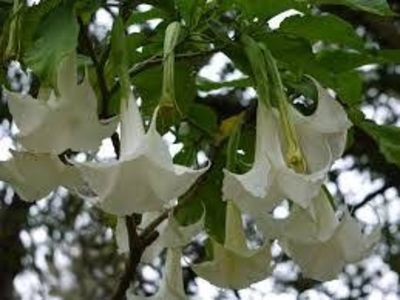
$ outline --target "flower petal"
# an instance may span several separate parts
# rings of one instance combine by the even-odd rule
[[[87,78],[81,84],[77,84],[76,67],[76,63],[75,54],[71,54],[65,59],[62,62],[58,72],[59,90],[59,94],[55,96],[53,92],[47,102],[40,99],[36,100],[31,97],[10,93],[9,105],[10,111],[20,131],[18,139],[23,146],[27,149],[36,152],[59,154],[63,152],[67,149],[80,150],[92,150],[96,148],[100,145],[102,139],[110,135],[115,131],[117,124],[116,119],[112,120],[106,125],[102,125],[97,116],[97,101],[96,96]]]
[[[133,213],[142,213],[162,210],[172,200],[184,194],[209,167],[209,165],[199,170],[195,170],[179,165],[174,165],[167,146],[155,128],[157,110],[153,113],[153,118],[150,128],[146,134],[142,137],[142,120],[133,97],[131,97],[128,104],[122,105],[122,133],[121,142],[124,154],[119,161],[111,163],[90,163],[80,164],[80,169],[89,185],[98,196],[102,209],[109,213],[120,216],[129,215]],[[133,118],[140,119],[134,122]],[[140,140],[135,142],[134,138]]]
[[[43,198],[59,186],[64,186],[71,189],[78,189],[83,183],[79,173],[74,167],[64,165],[57,156],[46,154],[35,154],[27,152],[20,152],[12,151],[13,158],[8,161],[0,162],[0,179],[9,183],[24,201],[34,201]]]
[[[251,284],[265,279],[271,273],[271,258],[270,246],[267,242],[260,249],[252,250],[247,247],[245,236],[240,213],[231,201],[229,201],[227,207],[225,245],[221,245],[216,242],[212,241],[213,249],[213,259],[194,266],[193,269],[199,276],[209,281],[213,284],[223,288],[239,289],[247,287]]]
[[[143,125],[141,116],[136,101],[132,92],[129,92],[130,98],[126,100],[122,99],[121,104],[121,154],[120,152],[121,157],[125,157],[135,152],[142,142],[145,135],[145,130]]]
[[[325,192],[321,189],[319,193],[312,201],[310,205],[307,209],[304,209],[299,206],[295,205],[288,218],[279,222],[281,227],[282,227],[279,239],[282,240],[287,239],[305,242],[323,242],[331,238],[339,224],[335,212],[330,203]]]
[[[270,265],[271,257],[270,248],[264,245],[261,249],[250,251],[245,255],[240,255],[232,251],[227,249],[215,242],[213,242],[213,260],[209,261],[193,266],[193,270],[200,276],[213,284],[222,288],[239,289],[245,288],[256,282],[263,280],[270,274],[271,270]]]
[[[335,232],[328,240],[321,242],[314,242],[310,243],[303,241],[292,239],[280,240],[283,249],[300,267],[305,276],[316,280],[325,281],[335,279],[347,263],[354,263],[363,259],[369,255],[379,239],[379,234],[376,229],[372,234],[365,236],[361,233],[361,229],[354,219],[346,212],[344,218],[336,228]]]

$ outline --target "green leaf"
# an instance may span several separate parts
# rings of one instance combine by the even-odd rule
[[[312,48],[308,41],[304,39],[295,37],[291,37],[284,34],[278,32],[274,32],[265,36],[263,41],[268,49],[272,52],[273,56],[283,64],[283,66],[294,71],[301,72],[305,70],[310,69],[315,63],[315,57],[313,53]]]
[[[359,72],[353,71],[349,71],[351,72],[346,72],[342,73],[335,77],[335,84],[331,87],[336,90],[341,100],[350,106],[355,106],[361,104],[363,91],[363,81],[361,76]]]
[[[101,6],[101,1],[95,0],[76,0],[75,6],[75,10],[78,16],[79,15],[85,23],[89,23],[94,12],[100,8]]]
[[[383,50],[380,50],[378,53],[379,57],[381,58],[383,62],[388,63],[400,64],[400,50],[396,49],[387,49]]]
[[[23,38],[21,41],[22,49],[27,50],[31,47],[34,40],[37,35],[36,35],[38,28],[43,21],[46,16],[60,4],[60,0],[48,0],[44,1],[41,1],[36,5],[28,7],[29,6],[24,6],[24,9],[22,13],[21,22],[21,30],[23,33]]]
[[[369,64],[379,63],[381,60],[378,56],[374,56],[367,52],[361,52],[342,50],[338,49],[336,50],[326,50],[319,52],[317,58],[318,62],[321,66],[332,72],[337,73],[345,72],[353,70],[356,68]]]
[[[270,18],[276,15],[289,9],[295,9],[301,11],[307,11],[307,5],[304,1],[290,0],[278,0],[280,1],[274,0],[232,0],[243,12],[250,17]]]
[[[162,66],[155,66],[145,70],[137,75],[132,79],[133,84],[137,89],[142,99],[142,104],[141,109],[145,115],[150,116],[158,104],[161,95],[162,81]]]
[[[252,83],[251,79],[247,78],[245,78],[234,80],[219,82],[212,81],[205,78],[198,77],[197,82],[197,86],[199,90],[204,91],[210,91],[225,88],[246,88],[252,85]]]
[[[128,74],[128,60],[127,43],[127,39],[125,33],[125,28],[122,20],[119,16],[114,22],[111,34],[111,48],[107,68],[106,68],[110,83],[113,83],[116,75],[120,78],[122,89],[125,91],[129,90],[130,84]]]
[[[70,52],[75,50],[77,46],[77,40],[79,29],[73,11],[73,6],[70,4],[62,4],[50,12],[41,22],[35,34],[35,43],[26,54],[25,61],[30,68],[41,78],[43,84],[45,85],[49,84],[55,86],[56,71],[60,61]]]
[[[157,105],[158,105],[161,95],[162,82],[163,78],[162,66],[158,66],[152,67],[136,75],[132,80],[139,93],[143,100],[142,108],[145,114],[150,115]],[[191,66],[187,63],[182,61],[175,64],[175,92],[176,100],[180,109],[185,117],[197,94],[195,79],[195,75],[191,70]]]
[[[327,14],[328,15],[316,15],[294,16],[286,19],[280,26],[279,31],[305,38],[313,43],[320,41],[347,46],[358,49],[363,48],[364,44],[363,40],[357,35],[352,25],[336,16]]]
[[[185,22],[185,24],[192,28],[196,26],[198,23],[205,7],[206,5],[206,1],[204,0],[175,0],[176,5],[182,17]]]
[[[194,103],[188,111],[188,119],[190,120],[191,124],[197,127],[203,131],[208,133],[211,136],[215,135],[218,129],[218,122],[216,113],[209,107],[205,105]]]
[[[224,153],[226,149],[219,149],[217,155],[213,160],[213,164],[204,182],[200,185],[191,201],[202,201],[206,211],[205,224],[205,229],[208,235],[218,242],[224,244],[225,234],[226,203],[226,202],[222,200],[222,188],[223,174],[222,170],[224,167],[226,158]]]
[[[390,16],[394,15],[393,11],[390,8],[386,0],[310,0],[314,4],[322,4],[343,5],[348,6],[354,9],[359,10],[365,11],[370,13],[379,15],[384,16]]]
[[[357,123],[358,126],[362,128],[365,132],[375,139],[379,146],[380,151],[385,157],[388,162],[395,164],[400,167],[400,128],[395,126],[387,125],[378,125],[371,121],[364,120]]]
[[[149,10],[144,12],[136,11],[134,11],[129,18],[127,22],[129,25],[145,23],[146,22],[153,19],[162,19],[166,18],[166,17],[165,11],[162,10],[157,8],[153,8]]]
[[[200,220],[200,219],[203,215],[205,210],[202,202],[200,201],[186,201],[186,203],[177,210],[176,211],[174,215],[176,219],[180,224],[182,226],[187,226],[195,223]]]

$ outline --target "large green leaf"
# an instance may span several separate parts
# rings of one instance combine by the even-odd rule
[[[77,39],[79,30],[73,10],[72,4],[61,4],[44,17],[37,29],[35,35],[35,40],[34,44],[27,52],[25,56],[25,62],[41,79],[43,85],[54,85],[57,66],[64,56],[70,52],[75,50],[77,46]]]
[[[345,72],[341,73],[334,77],[334,82],[331,87],[337,92],[342,102],[344,102],[350,106],[355,106],[360,104],[362,100],[363,88],[363,81],[361,76],[359,72],[355,71]]]
[[[319,41],[337,44],[354,48],[363,48],[364,42],[356,33],[351,24],[333,15],[306,15],[304,16],[294,16],[286,19],[280,26],[279,31],[291,34],[305,38],[309,40],[313,43]]]
[[[200,76],[197,80],[197,86],[199,90],[204,91],[210,91],[225,88],[244,88],[248,87],[252,85],[251,79],[249,78],[245,78],[227,81],[217,82],[209,80],[206,78],[200,78]]]
[[[375,122],[363,120],[357,124],[360,127],[368,134],[373,137],[378,144],[381,152],[385,157],[387,161],[395,164],[400,167],[400,128],[395,126],[387,125],[377,125]]]
[[[218,129],[217,122],[217,116],[215,112],[209,107],[205,105],[196,103],[189,108],[188,113],[188,118],[193,126],[194,126],[211,136],[215,135]]]
[[[222,170],[225,164],[226,159],[224,153],[226,149],[219,149],[217,154],[218,156],[213,158],[213,164],[204,183],[202,183],[195,193],[193,201],[201,201],[205,208],[206,212],[205,225],[205,229],[208,235],[217,241],[222,244],[224,243],[225,235],[226,202],[222,200],[222,188],[223,174]]]
[[[164,19],[166,16],[165,11],[162,10],[157,8],[153,8],[151,9],[143,12],[139,11],[133,11],[127,22],[127,24],[131,25],[136,24],[140,24],[148,21],[152,19]]]
[[[175,0],[176,5],[182,17],[186,24],[190,27],[195,27],[198,23],[202,14],[206,4],[206,0]]]
[[[108,73],[110,82],[113,82],[116,76],[120,77],[120,81],[123,88],[125,90],[129,89],[128,65],[127,38],[125,34],[125,28],[122,20],[119,16],[114,22],[111,35],[111,48],[107,68]]]
[[[307,11],[307,7],[306,2],[302,1],[292,0],[278,0],[280,1],[274,0],[230,0],[235,4],[247,15],[250,17],[270,18],[280,13],[290,9],[294,9],[302,11]]]
[[[347,72],[359,67],[370,64],[382,62],[380,56],[373,55],[367,52],[362,52],[350,51],[337,49],[335,50],[325,50],[318,53],[317,58],[318,62],[322,67],[335,73]]]
[[[139,93],[143,100],[143,107],[145,114],[150,114],[158,104],[161,96],[162,80],[163,73],[162,70],[162,66],[159,65],[154,67],[149,68],[135,76],[132,80]],[[177,104],[184,116],[186,115],[196,96],[196,91],[195,76],[190,65],[182,61],[183,62],[177,62],[175,66],[175,91]]]
[[[371,13],[384,16],[389,16],[394,15],[390,8],[386,0],[311,0],[312,3],[317,4],[324,4],[341,5],[345,5],[350,7],[354,9],[361,10]]]
[[[21,45],[24,50],[28,50],[31,46],[34,41],[35,37],[38,36],[37,32],[40,25],[45,17],[60,4],[61,0],[47,0],[45,1],[40,1],[39,4],[30,7],[26,6],[24,8],[21,19],[21,31],[23,34],[23,38],[21,41]]]

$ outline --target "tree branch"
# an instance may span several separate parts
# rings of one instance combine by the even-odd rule
[[[348,206],[349,210],[350,211],[353,216],[357,211],[358,210],[363,207],[371,201],[377,196],[380,194],[384,193],[390,186],[386,184],[380,188],[373,192],[372,192],[365,197],[361,202],[355,205]]]
[[[125,217],[125,222],[127,229],[128,233],[129,247],[129,258],[125,266],[125,271],[120,281],[116,291],[112,299],[115,300],[120,300],[124,299],[127,290],[129,289],[130,283],[134,281],[136,275],[136,271],[141,259],[141,257],[144,251],[144,248],[141,240],[137,233],[137,215],[133,215]]]
[[[104,74],[104,64],[99,62],[94,47],[93,49],[92,41],[89,34],[87,26],[83,22],[82,18],[78,17],[78,22],[80,27],[81,33],[85,47],[85,48],[93,62],[95,69],[96,73],[101,94],[102,101],[100,117],[104,119],[109,117],[108,112],[108,103],[109,93],[106,82]]]

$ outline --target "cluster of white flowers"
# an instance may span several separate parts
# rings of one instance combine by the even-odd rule
[[[348,129],[351,125],[343,108],[315,81],[319,93],[317,109],[311,116],[303,116],[290,106],[287,117],[292,121],[307,168],[302,172],[296,171],[288,164],[285,156],[286,144],[279,113],[259,100],[257,115],[257,130],[254,165],[248,173],[238,175],[226,170],[223,185],[223,199],[227,201],[227,207],[224,245],[212,240],[213,259],[193,266],[194,271],[200,276],[221,287],[239,289],[266,278],[273,268],[270,242],[277,240],[282,248],[300,267],[305,276],[318,280],[329,280],[335,278],[345,264],[357,261],[367,256],[380,237],[378,229],[368,236],[362,234],[361,228],[346,210],[340,220],[336,214],[323,183],[332,164],[343,153]],[[88,186],[93,193],[95,202],[102,210],[121,218],[136,213],[143,214],[142,226],[146,226],[156,214],[174,206],[178,198],[188,191],[198,178],[208,170],[208,166],[197,170],[174,164],[167,146],[156,129],[157,108],[146,132],[133,92],[129,91],[129,97],[121,100],[120,118],[114,118],[103,124],[98,118],[96,96],[86,76],[82,83],[78,84],[75,54],[70,54],[59,66],[57,90],[50,93],[47,100],[7,92],[9,109],[20,132],[17,137],[19,148],[14,152],[11,160],[0,163],[0,179],[11,184],[17,193],[26,201],[33,201],[44,197],[58,186],[64,186],[72,192],[77,192]],[[142,260],[147,263],[167,247],[168,253],[163,284],[154,299],[185,299],[181,273],[181,249],[203,229],[204,216],[195,224],[182,228],[171,215],[159,226],[160,236],[144,253]],[[121,123],[121,153],[118,159],[105,162],[92,161],[81,163],[71,160],[63,163],[58,156],[67,150],[80,151],[96,150],[103,139],[109,137]],[[241,217],[242,213],[251,216],[265,236],[265,243],[257,249],[248,248]],[[291,201],[291,213],[287,219],[279,220],[273,218],[271,211],[286,198]],[[116,228],[116,236],[120,252],[128,252],[127,229],[123,222],[119,222]],[[142,299],[128,290],[127,299]]]

